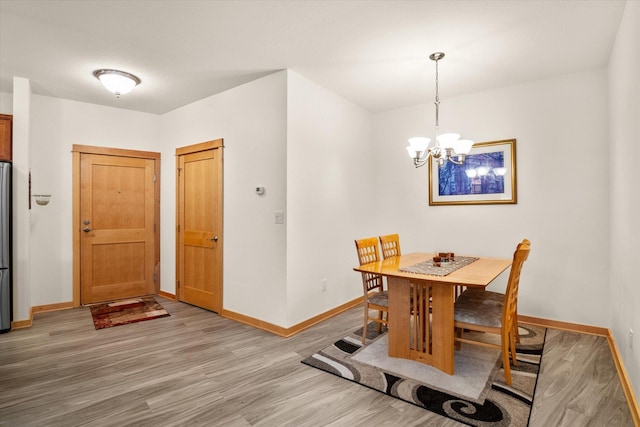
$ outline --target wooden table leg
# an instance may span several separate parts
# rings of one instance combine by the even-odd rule
[[[433,346],[432,348],[433,366],[449,374],[454,375],[454,286],[447,284],[443,284],[433,283],[432,306],[432,339]]]
[[[410,359],[411,355],[410,343],[411,335],[410,298],[410,283],[408,279],[393,277],[388,277],[389,315],[388,352],[389,356]]]

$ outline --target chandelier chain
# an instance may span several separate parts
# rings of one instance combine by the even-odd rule
[[[436,57],[435,61],[436,67],[435,73],[436,91],[435,101],[436,113],[436,133],[438,132],[439,120],[439,88],[438,67],[438,59]]]

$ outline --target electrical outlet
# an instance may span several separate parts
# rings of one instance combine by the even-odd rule
[[[322,288],[322,292],[328,291],[327,290],[327,279],[322,279],[321,284]]]

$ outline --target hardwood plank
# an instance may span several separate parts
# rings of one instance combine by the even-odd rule
[[[631,417],[606,339],[605,337],[548,329],[545,350],[536,392],[531,420],[531,425],[553,425],[557,426],[568,425],[633,425]]]
[[[51,426],[91,425],[110,426],[134,425],[245,426],[340,426],[349,425],[456,426],[460,424],[417,407],[302,364],[302,359],[360,327],[363,310],[360,305],[311,327],[290,338],[284,338],[174,300],[156,297],[172,316],[164,318],[95,331],[88,307],[35,314],[32,328],[15,330],[0,336],[0,426],[46,425]],[[530,426],[565,425],[633,425],[616,373],[606,339],[586,334],[549,330]]]

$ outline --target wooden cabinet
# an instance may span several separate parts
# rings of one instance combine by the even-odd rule
[[[0,114],[0,161],[12,161],[12,116],[8,115]]]

